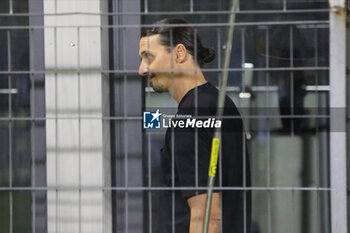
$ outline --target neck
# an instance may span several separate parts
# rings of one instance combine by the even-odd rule
[[[203,73],[201,71],[197,71],[199,72],[187,74],[183,74],[179,77],[174,78],[173,88],[174,89],[170,90],[170,93],[177,102],[178,103],[179,103],[187,92],[196,87],[206,83],[207,82],[204,77]]]

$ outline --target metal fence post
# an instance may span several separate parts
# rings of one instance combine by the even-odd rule
[[[346,49],[346,15],[345,0],[329,0],[330,10],[330,92],[330,101],[331,115],[330,124],[331,128],[330,137],[330,158],[331,180],[331,223],[332,233],[347,233],[347,227],[346,182],[346,120],[345,116],[346,100]]]

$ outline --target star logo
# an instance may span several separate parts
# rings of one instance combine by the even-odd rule
[[[159,113],[159,108],[155,113],[151,113],[151,114],[153,117],[151,121],[152,123],[156,118],[158,122],[159,120],[159,116],[161,116],[161,113]]]
[[[143,128],[148,129],[157,129],[161,128],[161,117],[162,113],[159,112],[159,108],[156,112],[144,112],[143,117]]]

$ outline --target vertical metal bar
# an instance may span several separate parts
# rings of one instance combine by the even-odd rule
[[[245,68],[244,67],[245,59],[246,59],[245,56],[245,33],[246,29],[247,28],[243,27],[241,29],[241,68]],[[241,74],[241,91],[244,91],[245,83],[245,78],[244,80],[245,73],[245,69],[243,69],[242,73]]]
[[[150,58],[147,54],[147,69],[149,69],[150,63]],[[147,50],[151,49],[150,48],[150,39],[148,39],[147,40]],[[148,85],[146,86],[150,87],[151,86],[150,82],[150,78],[147,79],[147,83]],[[150,32],[148,28],[147,30],[147,37],[149,38],[150,34]],[[151,97],[151,92],[148,92],[148,96],[150,100]],[[144,0],[146,1],[148,0]],[[149,76],[149,73],[148,74]]]
[[[270,128],[269,128],[267,130],[267,187],[270,187],[270,140]],[[266,56],[265,63],[266,68],[269,68],[269,45],[270,47],[269,38],[269,28],[266,28],[265,37],[265,52]],[[266,74],[266,94],[267,98],[266,98],[268,109],[271,107],[270,104],[269,98],[270,94],[270,80],[269,73],[268,71],[264,74]],[[267,121],[268,128],[269,126],[270,120],[268,117]]]
[[[148,134],[148,157],[149,161],[148,162],[149,180],[149,187],[151,187],[152,178],[151,175],[151,161],[152,163],[151,156],[151,134],[152,133]],[[149,233],[152,233],[152,194],[150,190],[148,194],[149,202]],[[149,101],[151,98],[151,92],[149,92],[147,93]],[[147,40],[147,48],[149,51],[149,47],[150,45],[149,40]],[[147,86],[150,86],[150,80],[148,77],[147,82]],[[148,65],[149,67],[149,59],[147,59]],[[147,31],[147,36],[149,35],[149,31]],[[147,0],[145,0],[146,3]]]
[[[266,56],[265,57],[265,67],[268,68],[269,68],[269,29],[270,28],[266,27],[265,32],[265,52]],[[269,101],[269,72],[267,71],[265,71],[266,79],[266,102],[268,105]],[[270,107],[269,104],[268,107]],[[269,112],[268,113],[269,115]]]
[[[148,13],[148,0],[144,0],[144,12],[147,13]]]
[[[316,123],[315,142],[316,167],[315,172],[315,183],[316,181],[315,187],[319,188],[321,183],[320,180],[320,163],[319,152],[320,148],[319,131],[319,119],[315,118]],[[325,230],[324,227],[321,227],[322,222],[321,220],[322,212],[321,214],[322,209],[320,207],[320,198],[319,196],[321,191],[316,191],[316,213],[317,213],[316,217],[317,221],[316,225],[317,227],[316,231],[321,232],[323,231],[321,229]],[[315,58],[314,60],[314,64],[317,68],[318,64],[318,30],[316,26],[314,29],[314,47],[315,49],[314,54]],[[317,109],[317,113],[315,114],[319,114],[319,73],[320,72],[316,71],[315,76],[316,94],[315,92],[316,98],[316,104],[315,108]]]
[[[102,191],[102,221],[103,219],[102,224],[102,233],[105,233],[106,232],[105,228],[106,230],[106,223],[105,225],[106,219],[105,221],[106,215],[105,207],[106,201],[105,193],[106,191],[104,187],[107,187],[104,177],[102,175],[102,183],[103,187],[101,191]],[[104,165],[102,162],[102,169],[103,173],[101,174],[105,174],[104,171]]]
[[[152,226],[153,228],[152,223],[152,193],[150,190],[148,193],[148,199],[149,211],[148,215],[149,213],[149,219],[148,217],[149,225],[149,233],[152,233]]]
[[[102,161],[101,165],[102,177],[101,175],[102,181],[101,179],[102,186],[102,190],[100,190],[102,193],[102,233],[105,233],[106,231],[106,212],[105,208],[106,204],[106,192],[109,192],[105,189],[107,186],[105,176],[106,176],[105,171],[104,161],[103,163]],[[101,79],[101,83],[103,82],[103,78],[102,67],[100,67],[101,69],[100,74]],[[103,30],[101,26],[100,31],[101,31],[101,35],[103,34],[102,30]],[[103,119],[101,119],[102,126],[103,128],[103,123],[104,125]],[[102,118],[104,115],[104,113],[102,113]],[[103,162],[104,158],[104,156],[102,160]],[[108,188],[110,184],[109,182],[108,186]],[[103,88],[103,86],[100,87]],[[100,90],[103,91],[103,89]],[[79,44],[79,39],[78,42]],[[78,55],[79,57],[79,52]],[[104,111],[103,109],[102,111]],[[80,87],[80,84],[79,85]],[[111,229],[112,231],[112,228]]]
[[[148,187],[151,187],[152,178],[151,175],[151,165],[152,161],[151,154],[151,133],[147,133],[146,135],[147,137],[147,144],[148,152],[147,150],[148,164]],[[150,190],[148,192],[148,215],[149,233],[153,232],[152,231],[152,194]],[[146,92],[146,94],[149,100],[151,99],[151,92]],[[147,50],[149,50],[150,42],[149,44],[149,39],[147,39]],[[150,80],[151,79],[147,78],[147,86],[150,86]],[[147,67],[149,67],[149,57],[147,57]],[[147,28],[147,38],[149,35],[149,31]],[[145,0],[144,3],[146,2]]]
[[[108,231],[113,229],[111,227],[110,229],[106,227],[106,222],[109,220],[106,220],[106,198],[106,192],[108,192],[108,197],[108,201],[110,201],[109,199],[112,196],[110,192],[105,189],[108,185],[109,188],[111,183],[107,183],[106,176],[111,174],[106,174],[105,163],[107,162],[103,162],[105,159],[106,154],[102,153],[103,157],[102,158],[101,168],[102,174],[101,178],[102,188],[100,191],[102,194],[102,233],[105,233],[107,228],[107,232]],[[104,90],[103,83],[104,75],[105,75],[102,70],[105,68],[101,64],[100,68],[100,72],[99,74],[101,78],[100,83],[101,81],[101,91],[102,95]],[[100,119],[102,127],[102,134],[107,134],[106,133],[103,128],[105,123],[103,119],[103,118],[106,114],[105,113],[105,108],[104,110],[102,106],[102,114]],[[101,25],[100,27],[100,35],[104,35],[105,34],[104,29]],[[78,33],[78,42],[80,45],[80,33]],[[78,57],[80,57],[80,53],[78,51]],[[110,115],[110,111],[108,110],[108,115]],[[80,32],[79,28],[78,26],[78,32]],[[78,86],[80,89],[80,82]],[[110,168],[106,170],[110,171]],[[105,137],[102,135],[102,139],[103,138]],[[80,63],[79,65],[79,70],[80,68]],[[103,96],[100,97],[102,97],[103,100]],[[107,132],[110,133],[110,131]],[[104,152],[104,150],[101,151]],[[80,103],[80,98],[79,101]]]
[[[319,131],[319,119],[315,117],[316,125],[315,150],[316,160],[315,179],[316,184],[314,185],[318,188],[319,188],[321,183],[320,180],[320,163],[319,152],[320,148]],[[317,227],[316,231],[321,232],[324,227],[321,227],[322,222],[321,219],[322,214],[321,213],[322,209],[320,207],[320,198],[319,196],[321,191],[316,191],[316,213],[317,213],[316,217],[317,221],[316,225]],[[316,26],[314,29],[314,47],[315,49],[314,54],[315,58],[314,60],[314,64],[317,68],[318,64],[318,30]],[[315,92],[316,98],[316,104],[315,108],[317,109],[317,113],[315,114],[319,114],[319,73],[320,72],[316,71],[315,76],[316,94]]]
[[[172,130],[171,133],[171,141],[172,139],[171,148],[171,165],[172,169],[171,173],[172,173],[172,193],[172,233],[175,233],[175,193],[173,188],[175,187],[175,170],[174,165],[175,167],[174,154],[174,149],[175,151],[174,144],[174,130]]]
[[[195,187],[198,188],[198,142],[198,130],[199,129],[195,128],[195,149]],[[198,115],[198,87],[197,89],[198,83],[198,71],[197,67],[196,65],[195,73],[195,90],[194,88],[195,94],[195,109],[194,107],[195,113],[195,117],[199,116]],[[197,28],[194,28],[194,55],[195,63],[197,66],[198,62],[198,55],[197,55],[200,48],[198,48],[197,37],[198,37],[197,33]],[[198,224],[197,224],[199,220],[197,215],[196,217],[196,232],[197,230]],[[198,214],[198,206],[196,203],[196,210]],[[198,194],[198,190],[196,190],[196,195]]]
[[[37,144],[33,143],[31,145],[32,147],[31,154],[31,158],[32,162],[31,165],[32,186],[33,188],[36,187],[36,173],[35,168],[36,170],[35,161],[35,157],[36,145]],[[36,193],[34,188],[31,192],[32,200],[32,232],[35,233],[36,231],[36,197],[35,199]],[[35,101],[34,91],[35,87],[35,83],[33,79],[31,81],[31,87],[33,91],[30,98],[34,100],[32,101]],[[32,130],[35,126],[34,122],[32,120],[31,122],[31,128]],[[31,115],[31,117],[36,117],[33,115]]]
[[[34,68],[34,64],[33,62],[29,62],[30,79],[31,83],[31,89],[35,90],[35,85],[34,78],[31,76],[35,75],[33,74]],[[35,110],[36,102],[34,93],[36,92],[34,91],[30,93],[30,97],[33,101],[33,108],[35,109],[31,109],[30,114],[32,118],[36,117]],[[34,55],[33,53],[34,49],[33,40],[29,40],[29,61],[33,61],[34,59]],[[29,38],[33,38],[34,30],[35,29],[29,29]],[[32,181],[35,185],[35,175],[32,180]],[[33,126],[33,121],[32,124],[31,126]],[[32,155],[32,159],[34,158]],[[32,172],[34,172],[33,170]]]
[[[316,187],[320,187],[321,185],[320,170],[320,157],[319,159],[320,151],[320,146],[321,146],[319,138],[319,120],[320,119],[316,118],[316,138],[315,136],[316,144],[316,167],[315,171],[316,181]],[[317,223],[317,229],[321,232],[325,232],[328,230],[323,226],[325,225],[322,220],[322,216],[325,214],[322,214],[322,209],[323,209],[321,205],[322,198],[320,198],[320,193],[322,193],[325,191],[316,191],[316,196],[317,198],[316,203],[317,207],[316,209],[318,225]],[[318,60],[318,29],[319,28],[315,27],[314,32],[314,37],[315,55],[314,64],[316,67],[319,65]],[[316,96],[316,105],[317,113],[315,114],[319,114],[319,73],[317,70],[315,74]]]
[[[175,134],[173,128],[171,131],[171,141],[172,139],[171,146],[171,168],[172,186],[172,210],[172,233],[175,233],[175,192],[173,188],[175,187],[175,155],[174,138]],[[170,33],[170,43],[172,49],[174,47],[173,40],[173,31],[171,28]],[[171,53],[171,69],[172,71],[174,66],[173,61],[173,53]],[[174,85],[174,81],[173,72],[171,72],[172,85]]]
[[[290,81],[291,103],[290,110],[291,108],[291,114],[289,115],[293,116],[294,114],[294,71],[290,71]],[[290,26],[290,67],[294,67],[294,53],[293,32],[293,28],[294,27]],[[290,118],[291,120],[291,133],[293,137],[294,135],[294,118]]]
[[[81,74],[80,53],[80,28],[78,25],[77,30],[77,58],[77,74],[78,88],[77,92],[78,106],[78,172],[79,192],[79,198],[78,209],[79,207],[78,214],[78,225],[79,233],[81,233],[81,203],[82,205],[81,198],[82,194],[81,187],[82,186],[81,181],[81,85]],[[104,206],[104,201],[103,204]]]
[[[124,28],[127,30],[114,30],[114,45],[117,51],[124,51],[114,53],[114,65],[115,69],[120,70],[127,68],[128,70],[133,69],[138,66],[139,61],[134,57],[138,52],[138,48],[134,46],[139,42],[140,34],[140,30],[136,28]],[[123,101],[114,100],[115,115],[124,116],[124,104],[133,104],[133,106],[128,108],[127,114],[140,115],[142,107],[142,92],[141,94],[143,79],[134,79],[136,72],[131,78],[127,75],[127,86],[124,86],[123,79],[116,79],[114,83],[116,97]],[[124,134],[123,130],[127,130],[128,141],[132,140],[133,148],[133,153],[142,153],[142,131],[138,122],[134,121],[133,122],[126,120],[126,124],[122,121],[118,121],[116,131],[114,129],[116,145],[122,145],[117,150],[117,155],[122,155],[117,157],[123,162],[124,158]],[[128,195],[128,203],[129,209],[128,213],[129,231],[138,232],[142,232],[145,221],[137,211],[143,211],[143,205],[141,193],[137,193],[131,195],[130,190],[125,195]],[[126,171],[128,176],[128,186],[138,186],[142,185],[142,158],[140,158],[128,160],[128,171]],[[142,4],[140,0],[133,1],[123,0],[113,1],[115,4],[115,12],[135,11],[140,12]],[[116,204],[114,209],[114,213],[121,222],[119,225],[124,225],[124,191],[122,191],[120,199],[116,200]],[[141,21],[141,15],[133,16],[116,16],[113,21],[115,25],[122,24],[127,21],[136,25],[140,25]],[[124,186],[124,164],[121,164],[122,168],[117,171],[117,182]],[[136,130],[130,131],[130,127]],[[123,37],[121,33],[127,34]],[[120,125],[121,130],[117,131]],[[146,10],[150,10],[146,5]],[[118,211],[122,207],[122,212]],[[129,73],[120,73],[123,75]],[[132,90],[137,91],[134,94]],[[133,208],[135,204],[137,209]],[[139,176],[131,176],[134,174]],[[122,41],[125,37],[125,42]],[[123,60],[126,65],[123,65]],[[121,178],[118,179],[118,174]],[[129,128],[123,127],[128,126]]]
[[[125,193],[125,232],[128,233],[129,231],[128,229],[129,227],[128,223],[129,219],[128,221],[129,210],[128,206],[129,200],[128,190],[126,190]]]
[[[218,60],[218,68],[221,68],[221,29],[219,28],[217,28],[217,42]],[[221,189],[222,186],[222,150],[219,150],[219,185]],[[220,197],[219,195],[220,201],[220,216],[222,216],[223,216],[223,211],[222,213],[223,208],[222,197],[222,190],[220,189]],[[221,217],[220,220],[220,232],[223,232],[223,218]],[[219,78],[219,82],[221,79],[222,78]],[[220,83],[219,86],[221,86]]]
[[[318,29],[316,26],[314,29],[314,44],[315,48],[314,57],[314,66],[317,67],[318,65]]]
[[[54,0],[54,5],[55,3],[54,9],[54,13],[58,13],[58,9],[57,11],[58,7],[58,0]]]
[[[197,35],[197,28],[194,28],[194,56],[195,64],[198,64],[198,58],[197,54],[198,52]],[[195,115],[198,115],[198,108],[197,110],[198,104],[198,90],[199,89],[195,88]],[[196,66],[195,71],[195,83],[197,88],[198,82],[198,70]]]
[[[230,18],[229,19],[229,26],[227,42],[228,46],[225,55],[225,60],[223,76],[222,80],[222,84],[220,88],[218,102],[218,108],[217,115],[219,120],[223,115],[223,111],[225,100],[227,83],[228,81],[228,69],[230,65],[230,61],[232,48],[233,35],[234,29],[234,24],[236,15],[235,13],[238,4],[239,6],[238,0],[233,0],[232,2]],[[217,164],[218,150],[220,145],[221,131],[217,128],[215,131],[214,136],[212,142],[212,151],[210,160],[210,164],[208,178],[208,184],[205,213],[203,224],[203,233],[207,233],[209,229],[209,225],[211,209],[212,196]]]
[[[319,28],[315,27],[314,32],[314,42],[315,50],[314,57],[315,55],[314,64],[316,68],[318,65],[318,29]],[[317,114],[319,114],[319,71],[315,71],[315,76],[316,94],[316,102]],[[318,124],[319,120],[320,119],[316,118],[316,131],[317,129],[316,136],[317,141],[318,139]],[[319,166],[317,166],[318,169],[317,174],[319,174]],[[319,165],[319,161],[317,161],[317,165]],[[316,155],[317,160],[319,159],[318,155],[317,157]],[[320,183],[318,182],[317,184],[319,185]],[[318,146],[317,147],[318,149]]]
[[[267,132],[267,187],[270,187],[271,185],[271,181],[270,183],[271,177],[270,179],[271,174],[270,169],[270,147],[271,143],[270,130],[270,120],[268,117],[267,122],[268,127]],[[267,205],[268,211],[267,209],[268,217],[268,233],[271,233],[272,231],[272,223],[271,204],[271,192],[269,189],[267,192],[268,197],[267,200]]]
[[[217,43],[218,59],[218,68],[221,68],[221,29],[219,28],[217,28]]]
[[[190,12],[193,13],[194,11],[194,4],[193,0],[190,0]]]
[[[10,209],[10,233],[13,233],[13,194],[11,190],[9,193]]]
[[[242,29],[241,39],[242,41],[242,62],[241,67],[244,68],[242,72],[242,91],[245,91],[246,82],[245,78],[245,74],[246,70],[244,64],[246,60],[246,55],[245,44],[246,46],[245,39],[246,29],[244,26]],[[243,150],[243,188],[245,189],[246,187],[246,140],[245,133],[243,130],[242,134],[243,140],[242,139],[243,146],[242,144]],[[247,205],[246,198],[246,190],[243,190],[244,195],[243,196],[244,200],[243,207],[243,211],[244,217],[243,215],[244,229],[244,233],[247,233],[247,224],[246,226],[247,220],[247,208],[246,203]]]
[[[316,135],[315,139],[316,141],[315,145],[316,163],[315,175],[316,187],[320,187],[320,178],[319,180],[320,168],[319,149],[320,144],[319,139],[319,129],[318,127],[319,123],[319,119],[315,117],[316,125]],[[314,54],[315,58],[314,60],[314,64],[317,68],[318,64],[318,30],[316,26],[314,29],[314,47],[315,49]],[[319,72],[315,70],[315,83],[316,89],[315,93],[316,97],[316,104],[315,108],[317,109],[317,113],[315,114],[319,114]]]
[[[152,185],[152,177],[151,164],[152,160],[151,155],[151,133],[149,133],[147,138],[148,146],[148,187],[150,188]],[[149,190],[148,193],[148,205],[149,213],[148,211],[149,223],[149,233],[152,233],[152,191]]]
[[[246,138],[244,130],[242,133],[243,138],[242,142],[243,140],[243,188],[245,189],[246,187]],[[244,190],[244,207],[243,205],[244,211],[243,210],[244,215],[243,217],[244,221],[244,233],[247,233],[247,191],[248,190]]]
[[[330,146],[331,202],[331,223],[332,233],[347,233],[347,201],[346,190],[347,186],[346,181],[346,123],[346,116],[345,112],[346,104],[346,34],[346,5],[345,0],[329,0],[330,6],[330,67],[329,71],[330,79],[330,105],[331,109],[330,130]]]
[[[222,188],[221,190],[222,186],[222,150],[219,150],[219,181],[220,192],[218,193],[220,193],[219,197],[220,207],[220,232],[223,232],[223,211],[222,194]]]
[[[54,54],[55,58],[54,63],[54,69],[55,89],[55,161],[55,184],[57,188],[58,186],[58,168],[59,170],[58,161],[58,81],[57,60],[58,56],[57,51],[57,29],[58,28],[54,27]],[[59,190],[60,189],[56,188],[55,193],[55,222],[55,232],[58,233],[58,228],[59,222],[58,224],[59,204]],[[57,0],[55,0],[55,12],[57,12]]]
[[[9,14],[13,14],[13,0],[9,0]]]
[[[195,128],[195,187],[198,188],[198,130],[199,129]],[[196,67],[195,74],[195,86],[196,84],[195,91],[195,118],[198,114],[198,87],[197,89],[198,81],[198,72]],[[198,29],[194,28],[194,52],[195,64],[198,64],[198,58],[197,53],[198,53],[197,34],[197,30]]]
[[[47,192],[37,190],[36,187],[46,187],[46,155],[45,124],[39,123],[35,119],[31,121],[30,137],[32,148],[31,147],[32,161],[32,185],[33,189],[32,196],[32,232],[47,232]],[[30,46],[29,55],[30,53],[30,76],[31,84],[30,111],[32,117],[44,117],[45,107],[45,87],[40,85],[39,83],[44,84],[44,74],[36,74],[32,71],[43,70],[44,68],[44,29],[31,29],[29,38]],[[28,0],[28,13],[39,12],[43,12],[43,1]],[[44,16],[39,16],[29,15],[29,26],[44,25]]]
[[[294,43],[293,36],[294,38],[293,27],[291,26],[289,26],[289,40],[290,38],[289,42],[290,52],[289,56],[290,54],[289,60],[290,58],[290,67],[292,68],[294,65]],[[291,89],[291,104],[292,108],[294,106],[293,95],[293,89]],[[292,87],[292,83],[291,82],[291,87]],[[293,70],[292,73],[293,75]],[[293,80],[290,81],[292,82]]]
[[[316,232],[318,232],[322,233],[322,230],[320,229],[325,229],[321,227],[321,216],[322,216],[321,212],[320,203],[320,199],[319,195],[321,191],[317,190],[316,193],[316,223],[317,229],[316,227]]]
[[[292,228],[293,226],[292,232],[296,232],[301,231],[302,233],[303,229],[302,228],[300,229],[296,229],[297,224],[296,220],[298,216],[295,210],[296,206],[300,203],[295,203],[295,191],[293,190],[291,191],[292,197],[292,213],[293,211],[292,216]],[[302,190],[301,192],[303,192]]]
[[[199,129],[195,128],[195,175],[195,187],[198,188],[198,141],[198,130]],[[195,72],[195,86],[196,84],[195,91],[195,109],[194,107],[195,113],[195,117],[199,116],[198,115],[198,87],[197,89],[198,83],[198,71],[196,66]],[[198,55],[197,57],[198,52],[197,33],[197,28],[194,28],[194,55],[195,63],[197,66],[198,62]],[[198,225],[199,220],[199,216],[197,214],[196,217],[196,228],[195,226],[196,232],[198,232],[199,224]],[[198,203],[196,199],[196,213],[198,213]],[[198,195],[198,190],[196,190],[196,195]]]
[[[32,90],[30,93],[30,99],[32,100],[33,104],[31,107],[30,114],[31,117],[36,117],[35,113],[36,113],[35,109],[34,108],[36,107],[35,88],[34,76],[32,73],[34,69],[34,67],[33,69],[34,63],[30,61],[34,61],[34,57],[33,52],[34,51],[33,40],[31,39],[29,42],[29,50],[30,68],[29,66],[30,72],[30,79],[31,85],[30,89]],[[31,140],[31,172],[32,188],[36,187],[36,173],[35,166],[36,162],[35,161],[36,145],[35,140]],[[31,210],[32,216],[32,232],[35,233],[36,231],[36,205],[35,190],[34,188],[31,192],[32,206],[32,212]],[[33,37],[33,29],[29,29],[29,38],[34,38]],[[34,127],[35,129],[34,121],[31,121],[31,131]]]
[[[127,128],[128,121],[124,119],[124,140],[125,170],[125,187],[128,188],[129,184],[128,183],[129,176],[127,175],[129,174],[128,167],[129,166],[128,161],[128,137],[126,128]],[[125,215],[126,213],[125,220],[125,232],[128,233],[129,231],[129,205],[128,201],[129,197],[129,193],[126,189],[125,194]],[[127,42],[126,35],[126,28],[123,28],[123,34],[122,32],[124,46],[123,47],[123,54],[124,58],[127,53],[126,48],[126,40]],[[125,73],[123,77],[123,84],[125,90],[127,87],[127,74]],[[124,104],[124,117],[127,118],[127,104]],[[123,94],[124,100],[128,99],[127,98],[126,93],[128,92],[124,91]],[[126,59],[124,59],[123,64],[124,71],[126,68]]]
[[[267,118],[267,160],[267,169],[267,187],[271,187],[270,176],[271,172],[270,171],[270,123],[270,118]],[[268,189],[267,194],[267,203],[268,223],[268,233],[272,233],[271,224],[272,219],[271,214],[271,193]],[[269,68],[269,47],[270,45],[269,40],[270,38],[269,33],[269,29],[267,26],[265,34],[265,52],[266,56],[265,63],[266,68]],[[270,89],[269,91],[270,83],[270,79],[269,72],[266,72],[266,84],[267,106],[268,112],[270,108]],[[267,113],[270,114],[269,112]]]
[[[12,186],[12,144],[11,140],[12,140],[11,134],[12,128],[11,130],[12,122],[12,91],[11,93],[12,87],[12,76],[13,75],[9,74],[8,79],[8,86],[9,92],[8,90],[8,94],[9,118],[9,184],[11,188]],[[11,35],[9,29],[7,32],[7,42],[8,66],[8,72],[11,72],[11,59],[12,61],[11,54]]]
[[[322,185],[320,173],[321,173],[320,147],[322,143],[320,143],[320,136],[319,128],[320,120],[317,118],[315,119],[316,123],[316,138],[315,136],[316,144],[316,148],[315,152],[316,156],[316,167],[315,171],[316,183],[316,187],[321,187]],[[316,210],[317,216],[317,225],[318,229],[316,229],[320,232],[327,232],[328,230],[323,221],[322,218],[324,215],[324,213],[322,213],[323,208],[322,205],[322,197],[319,195],[326,191],[316,191],[317,201],[316,199],[317,206]],[[316,105],[317,113],[315,114],[319,114],[320,103],[319,96],[319,71],[315,71],[315,75],[316,95]],[[314,63],[316,67],[319,65],[318,54],[318,29],[316,26],[314,30],[315,58]]]
[[[221,66],[221,32],[220,28],[217,28],[217,46],[218,56],[217,54],[218,60],[218,68],[222,67]],[[220,155],[219,156],[219,170],[222,171],[222,160],[221,153],[222,155],[222,150],[219,150]],[[221,188],[222,186],[222,172],[220,172],[219,175],[219,184]]]
[[[287,0],[281,0],[283,1],[282,5],[283,3],[283,11],[287,11]]]
[[[12,188],[12,172],[13,174],[12,167],[12,129],[13,125],[12,118],[12,91],[11,93],[12,87],[12,77],[11,73],[8,77],[8,84],[9,92],[8,90],[9,106],[9,187]],[[8,29],[7,34],[7,43],[8,63],[8,72],[12,72],[12,66],[11,62],[12,58],[11,49],[11,33]],[[11,191],[9,192],[10,198],[10,233],[14,232],[13,231],[13,192]]]

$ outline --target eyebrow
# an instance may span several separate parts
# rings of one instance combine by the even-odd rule
[[[146,56],[147,58],[148,55],[152,55],[152,53],[148,50],[143,50],[140,54],[141,57]]]

